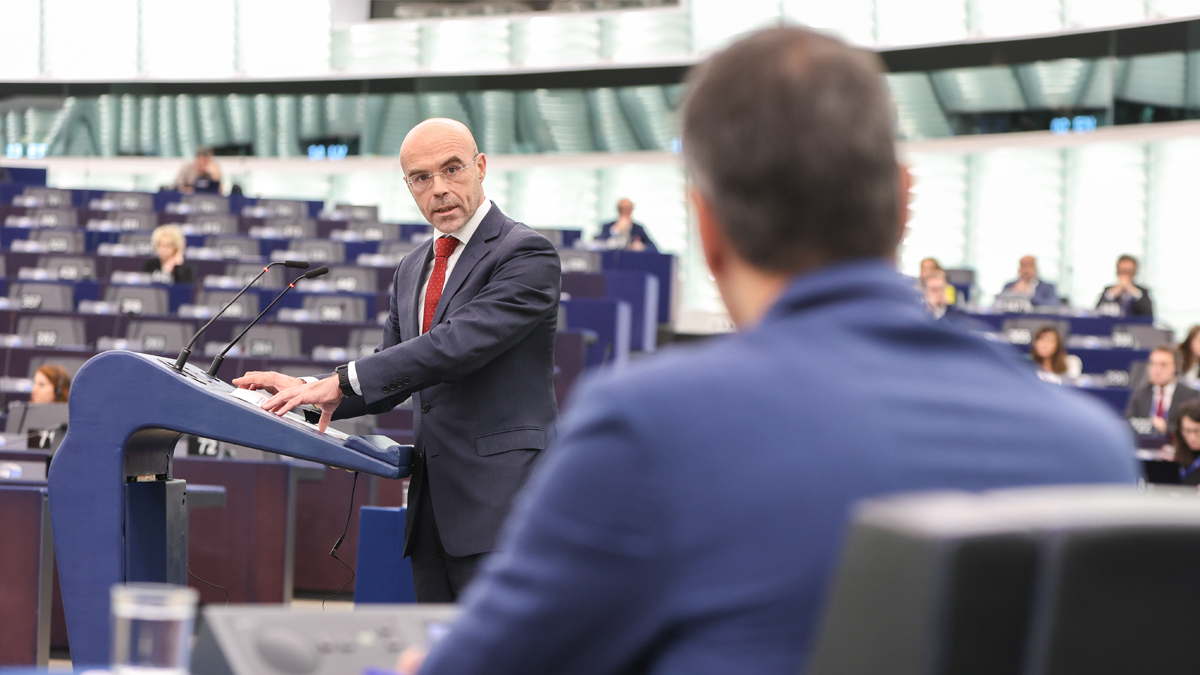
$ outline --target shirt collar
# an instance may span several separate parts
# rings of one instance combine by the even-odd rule
[[[483,202],[473,215],[462,228],[450,235],[460,241],[465,249],[471,238],[483,219],[491,209],[492,204],[491,200],[485,198]]]
[[[779,299],[764,318],[764,323],[818,306],[852,298],[874,297],[897,301],[902,305],[910,308],[919,316],[929,314],[923,302],[913,291],[912,284],[896,271],[893,264],[881,259],[866,258],[837,263],[798,275],[792,280]]]
[[[1176,388],[1176,383],[1177,382],[1173,381],[1166,385],[1159,387],[1160,396],[1165,399],[1166,398],[1172,398],[1174,392]]]

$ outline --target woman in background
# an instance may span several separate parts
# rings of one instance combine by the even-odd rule
[[[1060,333],[1054,326],[1046,325],[1038,329],[1032,339],[1029,357],[1035,364],[1039,378],[1045,381],[1057,384],[1062,384],[1062,376],[1068,372],[1067,353]]]
[[[156,258],[146,261],[142,270],[170,283],[192,283],[194,279],[194,270],[184,262],[183,253],[186,246],[186,240],[181,230],[176,225],[163,225],[155,229],[151,236],[151,242],[156,254]]]
[[[71,376],[63,366],[56,364],[44,364],[35,371],[30,399],[30,404],[68,403],[71,382]]]
[[[1172,440],[1174,451],[1174,460],[1178,464],[1182,483],[1188,485],[1200,485],[1200,399],[1195,399],[1181,405],[1179,411],[1179,426]]]

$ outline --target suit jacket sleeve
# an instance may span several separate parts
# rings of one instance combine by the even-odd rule
[[[1125,413],[1126,419],[1149,416],[1150,399],[1152,398],[1152,390],[1146,386],[1133,392],[1128,402]]]
[[[1140,316],[1151,316],[1154,314],[1153,303],[1151,299],[1149,289],[1140,286],[1138,287],[1142,292],[1142,296],[1130,305],[1130,314]]]
[[[446,316],[427,333],[400,343],[395,298],[381,350],[355,362],[365,407],[389,399],[397,404],[413,392],[438,383],[455,381],[471,374],[524,338],[554,310],[559,297],[561,278],[559,258],[552,244],[542,236],[521,237],[475,297]],[[393,391],[385,392],[384,387],[399,384]],[[346,417],[349,409],[339,412],[340,417]]]
[[[653,455],[628,413],[621,413],[620,392],[599,393],[586,385],[577,390],[577,403],[563,422],[564,435],[539,466],[510,518],[500,549],[486,564],[464,597],[464,611],[447,636],[436,644],[421,671],[422,675],[483,675],[491,673],[567,673],[581,675],[637,671],[633,665],[661,626],[665,589],[670,587],[666,536],[667,509]],[[622,476],[618,481],[602,480],[605,475]]]
[[[647,252],[658,252],[657,246],[649,236],[644,226],[637,225],[637,231],[636,233],[643,243]]]

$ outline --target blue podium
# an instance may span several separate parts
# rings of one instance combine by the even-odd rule
[[[69,429],[50,466],[48,481],[50,511],[72,658],[75,666],[108,664],[110,646],[109,589],[113,584],[127,582],[187,583],[187,526],[184,481],[172,479],[171,456],[180,434],[192,434],[388,478],[403,478],[410,472],[412,449],[382,437],[347,436],[332,430],[324,435],[294,411],[282,417],[261,410],[249,391],[239,390],[191,365],[177,373],[173,359],[113,350],[92,358],[79,370],[71,391]]]

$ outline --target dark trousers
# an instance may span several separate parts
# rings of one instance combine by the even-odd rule
[[[451,556],[446,553],[437,530],[430,494],[428,476],[422,463],[419,477],[421,481],[414,519],[414,528],[411,540],[410,555],[417,603],[451,603],[456,601],[462,591],[472,579],[480,563],[486,554],[479,554],[462,557]],[[410,501],[409,508],[414,506]]]

